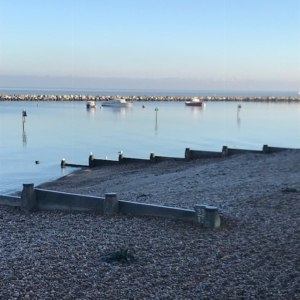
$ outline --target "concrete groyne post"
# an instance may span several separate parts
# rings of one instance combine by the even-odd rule
[[[115,214],[119,212],[119,203],[117,198],[117,194],[115,193],[106,193],[103,205],[103,212],[106,214]]]
[[[269,146],[267,145],[263,145],[262,151],[264,152],[262,153],[269,153],[270,151]]]
[[[120,153],[118,159],[119,163],[122,163],[123,161],[123,157],[124,159],[123,153]]]
[[[205,212],[206,205],[197,205],[194,207],[196,220],[197,222],[202,224],[203,226],[204,222]]]
[[[185,160],[187,160],[187,161],[191,159],[191,153],[190,148],[186,148],[185,151]]]
[[[20,207],[22,211],[31,212],[36,209],[36,197],[34,188],[34,184],[23,184],[23,189],[21,195],[21,203]]]
[[[228,156],[228,147],[227,146],[223,146],[222,151],[222,157]]]
[[[93,162],[94,158],[92,153],[90,153],[88,161],[88,164],[89,168],[90,168],[94,167],[94,160]]]
[[[150,162],[154,163],[155,161],[155,153],[151,153],[150,156]]]
[[[220,227],[221,223],[220,214],[219,216],[218,208],[213,206],[206,206],[204,210],[205,210],[204,215],[204,227],[213,229],[216,228]]]
[[[66,166],[66,160],[63,158],[61,161],[61,168],[65,168]]]

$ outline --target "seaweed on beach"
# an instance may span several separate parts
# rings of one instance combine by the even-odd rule
[[[297,192],[298,190],[294,188],[290,188],[289,187],[285,188],[281,188],[283,189],[281,190],[284,194],[285,193]]]
[[[127,263],[127,264],[132,262],[135,260],[134,256],[132,252],[129,248],[124,249],[124,248],[119,249],[121,250],[115,251],[113,252],[103,257],[102,256],[102,261],[104,261],[108,263],[118,262],[121,263]]]

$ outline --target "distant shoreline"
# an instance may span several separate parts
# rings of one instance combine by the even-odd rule
[[[0,94],[0,101],[86,101],[90,100],[99,101],[105,101],[110,100],[117,97],[116,96],[98,95],[70,95],[72,94],[64,95],[48,95],[42,94],[38,95],[22,94],[17,94],[13,95],[9,94]],[[198,96],[198,98],[204,101],[232,101],[255,102],[300,102],[300,95],[298,96]],[[130,96],[119,96],[131,101],[143,101],[147,102],[152,101],[156,101],[177,102],[190,100],[193,97],[189,96],[157,96],[134,95]]]

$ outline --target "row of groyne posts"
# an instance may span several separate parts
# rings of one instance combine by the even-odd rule
[[[8,195],[0,195],[0,204],[18,207],[25,212],[33,212],[37,210],[57,210],[80,211],[93,211],[100,212],[104,214],[113,215],[120,213],[128,214],[136,216],[150,216],[197,222],[205,228],[218,228],[224,223],[224,217],[217,207],[212,205],[200,204],[195,205],[194,209],[187,209],[129,201],[119,200],[116,193],[106,193],[104,197],[99,197],[61,192],[35,188],[33,183],[23,184],[23,189],[20,197]],[[224,147],[221,152],[203,151],[193,150],[185,148],[185,158],[158,156],[151,152],[149,159],[144,159],[124,157],[123,153],[119,153],[119,159],[115,161],[106,159],[95,159],[91,153],[88,159],[88,165],[68,164],[64,158],[61,162],[61,168],[70,167],[89,168],[121,164],[137,163],[141,162],[156,163],[170,160],[177,161],[188,161],[194,159],[221,158],[232,155],[250,153],[265,154],[290,150],[300,150],[287,148],[271,147],[264,145],[261,151],[257,150],[248,150]]]

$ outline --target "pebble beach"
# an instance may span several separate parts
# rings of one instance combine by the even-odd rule
[[[188,161],[168,161],[156,164],[144,163],[99,167],[77,171],[52,182],[42,184],[38,188],[104,197],[105,193],[116,192],[120,200],[124,200],[193,209],[196,204],[216,205],[222,214],[223,225],[217,229],[205,229],[198,223],[149,217],[138,217],[127,215],[108,216],[93,212],[41,211],[25,213],[14,207],[0,206],[1,237],[0,242],[0,299],[300,299],[300,150],[288,150],[283,152],[268,154],[244,154],[214,159],[204,159]],[[128,255],[126,260],[106,260],[109,256],[125,249]]]

